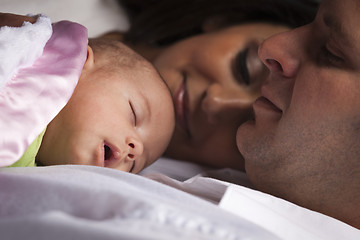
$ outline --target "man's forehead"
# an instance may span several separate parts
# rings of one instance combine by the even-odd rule
[[[354,23],[357,27],[359,22],[360,16],[360,0],[323,0],[320,6],[320,10],[327,19],[331,19],[334,23],[334,27],[337,27],[339,31],[340,30],[345,27],[350,23]]]

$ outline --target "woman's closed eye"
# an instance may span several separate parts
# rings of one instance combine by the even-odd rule
[[[232,65],[232,71],[235,78],[239,83],[244,84],[248,86],[250,85],[250,76],[248,68],[247,60],[248,56],[249,48],[245,48],[245,49],[238,53],[234,59]]]
[[[134,126],[136,126],[137,122],[137,118],[136,113],[134,109],[133,105],[131,101],[129,101],[130,108],[132,112],[132,117]]]

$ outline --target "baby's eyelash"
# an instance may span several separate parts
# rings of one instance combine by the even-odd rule
[[[134,119],[134,124],[136,127],[137,119],[136,114],[132,104],[130,100],[129,103]]]

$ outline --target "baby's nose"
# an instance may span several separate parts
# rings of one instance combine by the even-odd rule
[[[127,146],[127,159],[132,161],[141,156],[143,152],[143,144],[141,140],[133,137],[129,137],[126,142]]]

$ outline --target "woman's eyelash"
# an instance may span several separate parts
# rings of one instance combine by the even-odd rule
[[[249,48],[246,48],[237,55],[234,60],[233,67],[233,73],[235,77],[239,82],[244,83],[248,86],[249,84],[250,86],[250,77],[247,65],[247,58],[248,56]]]
[[[131,102],[130,100],[129,103],[134,119],[134,125],[136,126],[137,119],[135,111]]]
[[[326,46],[323,46],[321,49],[320,53],[321,61],[322,59],[324,63],[328,65],[339,66],[337,65],[343,64],[344,60],[341,57],[337,56],[330,51],[328,49]]]

